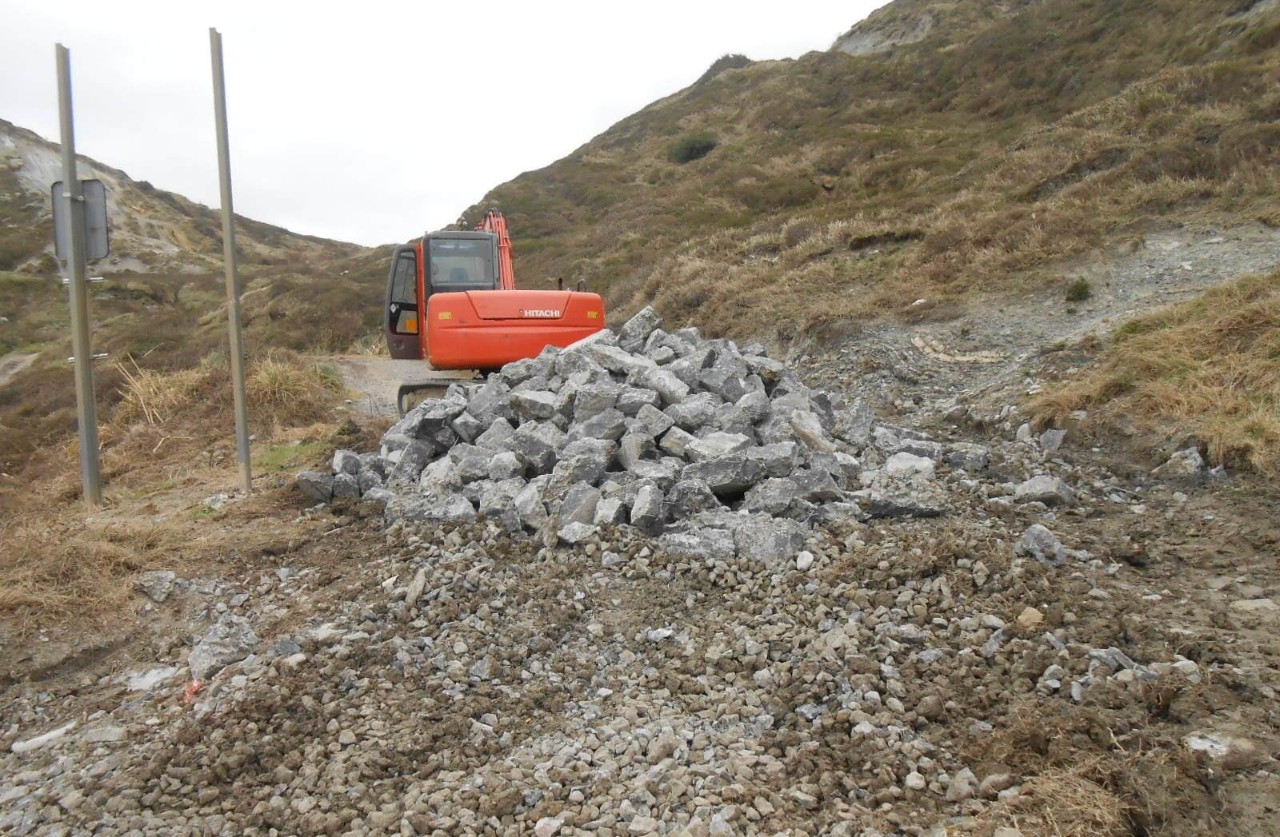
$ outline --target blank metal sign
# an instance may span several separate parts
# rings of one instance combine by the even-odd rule
[[[99,179],[81,180],[84,198],[86,249],[85,260],[105,259],[109,252],[107,221],[106,194],[105,186]],[[64,261],[70,257],[70,243],[71,227],[67,209],[68,201],[63,197],[63,181],[56,181],[52,187],[52,205],[54,221],[56,256]]]

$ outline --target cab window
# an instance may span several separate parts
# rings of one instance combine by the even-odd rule
[[[492,243],[486,239],[434,239],[429,242],[430,282],[432,290],[458,291],[463,290],[492,289],[494,285],[494,271],[492,265]]]
[[[400,334],[418,334],[418,315],[416,271],[416,257],[412,251],[402,253],[397,257],[393,271],[391,285],[391,331]]]

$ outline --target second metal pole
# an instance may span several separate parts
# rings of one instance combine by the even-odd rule
[[[56,48],[63,176],[63,198],[68,204],[66,217],[70,224],[70,231],[67,261],[78,417],[84,500],[92,508],[100,507],[102,500],[98,430],[97,426],[86,283],[86,246],[83,189],[77,173],[75,149],[69,51],[59,43]]]
[[[252,489],[249,435],[244,370],[244,351],[241,320],[240,293],[236,253],[228,136],[221,37],[215,28],[210,28],[215,111],[221,194],[224,246],[224,255],[230,339],[230,363],[233,386],[236,429],[237,451],[243,490],[248,494]]]

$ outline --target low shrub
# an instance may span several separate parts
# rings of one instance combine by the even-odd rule
[[[698,86],[709,81],[724,71],[749,66],[754,62],[746,56],[741,54],[725,54],[716,60],[694,84]]]
[[[708,131],[695,131],[683,135],[673,142],[668,149],[668,159],[675,164],[681,165],[707,156],[718,144],[717,138]]]
[[[1082,302],[1089,299],[1092,295],[1092,290],[1090,284],[1087,279],[1080,277],[1071,282],[1068,286],[1065,295],[1066,301],[1071,303]]]

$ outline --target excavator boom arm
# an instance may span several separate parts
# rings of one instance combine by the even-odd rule
[[[476,230],[494,233],[498,238],[499,261],[498,269],[499,289],[506,290],[516,290],[512,254],[512,247],[505,219],[501,212],[491,208],[485,214],[480,223],[476,226]]]

